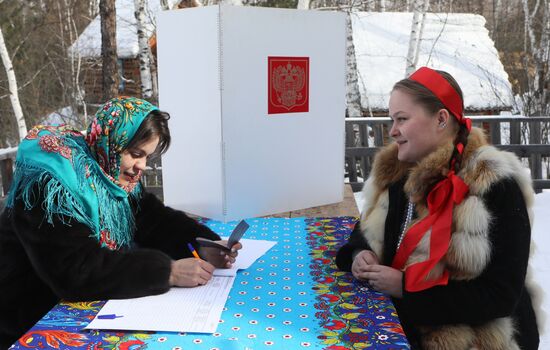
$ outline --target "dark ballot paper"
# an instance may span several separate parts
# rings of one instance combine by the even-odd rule
[[[242,219],[234,229],[229,237],[227,246],[226,246],[205,238],[199,237],[196,238],[198,244],[204,247],[211,247],[226,251],[230,251],[232,246],[237,243],[241,239],[245,232],[250,226]]]

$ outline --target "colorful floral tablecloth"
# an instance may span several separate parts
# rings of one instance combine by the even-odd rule
[[[126,350],[149,349],[169,349],[173,350],[194,349],[246,350],[259,349],[321,349],[336,350],[369,348],[378,349],[409,349],[408,344],[391,301],[384,295],[369,289],[367,285],[355,281],[350,274],[339,271],[334,264],[334,257],[339,246],[345,242],[355,222],[354,217],[295,219],[273,218],[249,219],[250,228],[246,234],[246,238],[278,241],[275,246],[248,269],[239,272],[221,317],[217,332],[213,334],[103,331],[83,330],[99,311],[105,302],[59,303],[16,343],[11,349],[117,349]],[[236,222],[226,224],[208,220],[207,225],[222,236],[228,236]]]

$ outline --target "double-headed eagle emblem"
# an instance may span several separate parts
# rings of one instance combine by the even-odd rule
[[[301,91],[304,87],[306,80],[305,72],[303,68],[298,66],[294,66],[289,62],[284,66],[282,65],[275,68],[272,74],[272,86],[276,93],[277,101],[281,107],[286,107],[284,108],[289,109],[304,102],[302,101],[303,97]]]

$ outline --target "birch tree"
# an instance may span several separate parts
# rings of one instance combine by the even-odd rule
[[[10,99],[17,124],[19,137],[20,140],[24,138],[27,133],[27,129],[26,124],[21,106],[19,99],[18,91],[17,82],[11,59],[8,52],[4,39],[3,33],[0,26],[0,55],[7,75],[9,87],[9,91]]]
[[[171,9],[169,7],[168,0],[160,0],[160,5],[162,10],[167,10]]]
[[[365,5],[366,11],[373,12],[376,10],[375,1],[373,0],[369,0]]]
[[[405,77],[408,77],[415,69],[418,58],[418,54],[419,46],[421,38],[421,32],[423,29],[423,22],[425,18],[426,11],[429,4],[428,0],[414,0],[413,7],[413,19],[411,25],[411,31],[407,55],[406,58],[406,64]]]
[[[150,50],[148,40],[146,36],[144,21],[145,21],[145,0],[134,0],[136,23],[137,21],[137,31],[139,51],[138,55],[140,67],[141,89],[142,97],[149,100],[153,95],[153,86],[151,72]]]
[[[118,84],[119,80],[117,63],[118,59],[116,41],[116,13],[115,0],[100,0],[101,35],[102,37],[102,64],[103,86],[104,100],[114,97],[118,95]]]
[[[71,97],[71,104],[73,107],[80,106],[82,107],[83,113],[84,125],[87,125],[87,106],[84,99],[84,93],[80,85],[80,77],[82,62],[82,58],[78,50],[68,50],[66,43],[74,43],[78,37],[78,32],[74,18],[74,8],[69,0],[63,0],[63,2],[58,2],[58,14],[60,21],[60,33],[61,37],[67,36],[67,39],[59,41],[63,52],[69,52],[69,60],[68,65],[70,70],[68,78],[69,82],[65,93]],[[94,6],[91,2],[89,6]]]
[[[424,29],[425,27],[426,15],[429,9],[429,0],[423,0],[422,5],[421,17],[421,21],[420,28],[418,33],[418,37],[416,41],[416,47],[414,53],[413,67],[413,71],[417,69],[419,56],[420,54],[420,48],[423,36]],[[411,70],[411,72],[409,74],[413,72]]]
[[[347,35],[346,46],[346,87],[347,113],[348,117],[362,117],[361,104],[361,98],[358,83],[358,76],[357,67],[354,44],[353,41],[353,34],[351,16],[352,14],[349,10],[346,14]]]
[[[308,10],[310,7],[310,0],[298,0],[297,9]]]
[[[529,90],[533,102],[532,105],[533,109],[527,113],[532,114],[550,114],[550,93],[548,85],[550,79],[550,0],[537,0],[532,10],[530,9],[528,0],[522,0],[524,16],[525,16],[525,51],[530,54],[525,56],[525,64],[527,68],[532,68],[532,70],[527,69]]]
[[[237,6],[242,6],[243,4],[242,0],[220,0],[219,3],[221,4],[225,4]]]

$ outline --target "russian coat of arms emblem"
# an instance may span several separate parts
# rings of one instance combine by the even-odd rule
[[[309,57],[268,57],[268,114],[306,112],[309,110]]]

